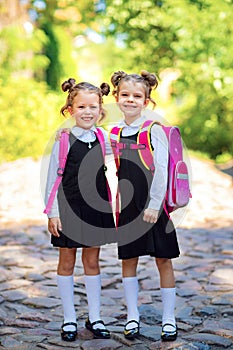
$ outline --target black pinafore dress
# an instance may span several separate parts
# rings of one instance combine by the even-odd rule
[[[58,190],[58,200],[59,214],[62,226],[62,230],[59,237],[52,236],[51,242],[55,247],[72,248],[99,246],[108,243],[116,242],[115,227],[112,210],[111,206],[109,202],[106,181],[104,161],[100,144],[97,139],[93,142],[88,143],[80,141],[71,133],[70,136],[70,147],[64,173],[63,178]]]
[[[123,149],[120,158],[120,165],[118,173],[120,197],[121,197],[121,211],[119,219],[119,225],[117,233],[118,239],[118,253],[119,259],[127,259],[147,255],[159,258],[176,258],[180,255],[175,229],[173,224],[162,207],[160,209],[158,221],[154,224],[146,223],[143,219],[144,210],[147,208],[150,199],[149,194],[152,181],[152,175],[150,171],[145,168],[139,156],[138,150],[130,149],[130,143],[136,143],[137,134],[125,137],[121,137],[120,141],[126,144],[125,149]]]

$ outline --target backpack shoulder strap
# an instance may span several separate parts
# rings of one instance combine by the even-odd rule
[[[114,157],[116,168],[116,174],[118,177],[118,171],[120,164],[120,151],[119,146],[120,136],[122,128],[116,126],[112,128],[109,134],[110,142],[112,149]],[[117,185],[116,198],[115,214],[116,220],[116,230],[118,227],[119,218],[120,210],[120,195],[119,188]]]
[[[65,166],[67,158],[68,152],[69,138],[69,134],[65,132],[62,132],[60,141],[59,150],[59,163],[58,176],[63,176]]]
[[[104,134],[100,128],[96,128],[96,129],[95,133],[98,140],[100,144],[103,156],[104,162],[105,164],[105,160],[106,150]],[[112,199],[111,190],[106,176],[106,183],[108,195],[108,199],[111,206],[112,204]]]
[[[62,180],[62,178],[64,171],[67,158],[69,141],[69,134],[65,132],[62,132],[61,137],[59,143],[59,166],[57,170],[57,177],[54,184],[49,197],[44,213],[48,214],[51,210],[52,205],[59,186]]]
[[[118,145],[120,140],[120,136],[122,128],[116,126],[112,128],[109,135],[110,139],[110,142],[114,156],[116,166],[117,170],[118,171],[120,164],[119,149]]]
[[[145,167],[153,173],[155,169],[154,165],[153,154],[153,150],[151,144],[151,140],[150,135],[151,129],[154,124],[158,124],[159,123],[152,120],[146,120],[140,127],[137,139],[137,144],[144,145],[145,145],[144,149],[143,147],[138,148],[139,155],[142,162]]]
[[[98,140],[100,144],[103,156],[104,158],[106,154],[105,140],[104,135],[101,129],[97,127],[95,133]]]

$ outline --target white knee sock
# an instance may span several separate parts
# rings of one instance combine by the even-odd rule
[[[101,278],[100,274],[98,275],[93,275],[95,276],[89,275],[85,275],[85,282],[86,290],[88,305],[89,319],[91,323],[101,319],[100,316],[100,309],[101,289]],[[95,325],[93,327],[95,330],[96,328],[105,329],[105,326],[99,323]]]
[[[57,275],[57,283],[60,296],[62,302],[64,317],[64,323],[69,322],[75,322],[76,324],[76,315],[74,305],[74,286],[73,275],[67,276]],[[72,331],[75,329],[74,326],[67,326],[63,328],[66,331]]]
[[[139,322],[138,300],[138,282],[137,277],[124,277],[123,280],[123,284],[125,300],[127,308],[127,322],[131,320],[135,320]],[[138,324],[132,322],[125,328],[128,330],[136,327],[137,325]]]
[[[176,298],[176,288],[161,288],[161,292],[163,307],[162,325],[163,324],[169,323],[173,325],[176,325],[175,317],[174,313]],[[168,326],[166,326],[165,329],[167,331],[174,331],[174,327]]]

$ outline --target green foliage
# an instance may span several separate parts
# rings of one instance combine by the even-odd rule
[[[232,0],[105,0],[106,9],[97,9],[99,2],[91,0],[68,1],[46,0],[27,0],[27,8],[35,14],[33,27],[25,16],[19,17],[18,24],[8,22],[2,21],[0,32],[0,79],[2,87],[0,93],[1,124],[0,139],[2,160],[11,160],[23,156],[40,154],[59,119],[59,111],[64,102],[64,94],[58,94],[61,82],[70,77],[79,78],[85,77],[94,83],[109,82],[111,74],[116,70],[125,70],[129,72],[139,72],[144,69],[157,73],[163,83],[172,71],[179,77],[172,83],[168,80],[170,99],[166,99],[159,95],[161,90],[157,90],[155,99],[159,108],[165,107],[169,113],[164,117],[179,124],[186,145],[190,148],[204,152],[213,158],[222,159],[233,155],[233,144],[232,140],[233,128],[233,73],[231,52],[233,44]],[[101,43],[94,43],[89,35],[90,31],[99,33],[102,39]],[[1,14],[6,14],[11,7],[3,3],[1,7]],[[103,100],[110,104],[115,101],[109,96]],[[23,4],[18,0],[17,9],[22,9]],[[83,39],[83,46],[79,46],[79,38]],[[116,114],[110,105],[111,114]],[[34,136],[40,132],[40,138]],[[48,90],[48,86],[55,91]]]
[[[72,42],[71,38],[63,28],[50,23],[51,22],[45,22],[41,27],[41,28],[47,36],[47,40],[43,47],[44,55],[48,58],[49,63],[45,71],[44,78],[50,88],[56,91],[59,91],[61,82],[68,77],[73,76],[77,69],[77,64],[74,60],[72,56]]]
[[[67,80],[67,78],[75,76],[78,66],[78,62],[74,60],[73,54],[72,39],[68,33],[60,26],[58,26],[54,28],[54,29],[58,44],[60,49],[59,50],[59,63],[62,68],[59,74],[59,90],[61,83],[65,80]]]
[[[13,76],[26,76],[31,77],[35,71],[40,71],[45,69],[48,62],[45,56],[41,54],[42,45],[46,42],[46,38],[43,32],[39,29],[31,28],[32,31],[27,32],[23,26],[17,25],[10,25],[0,30],[0,78],[3,80],[4,84]]]
[[[218,164],[222,164],[226,163],[231,162],[232,165],[232,154],[228,153],[223,153],[225,154],[222,154],[216,157],[215,162]]]
[[[181,127],[186,144],[193,149],[198,149],[209,154],[213,159],[223,153],[227,152],[233,155],[232,135],[233,131],[233,91],[231,87],[233,80],[232,58],[230,54],[233,43],[232,1],[226,0],[166,0],[162,1],[146,0],[137,0],[133,1],[127,0],[106,0],[106,12],[100,16],[104,27],[104,33],[122,39],[128,49],[127,58],[132,64],[131,70],[139,71],[144,68],[161,75],[167,67],[179,73],[180,77],[172,86],[172,91],[178,115],[178,120]]]
[[[180,97],[179,116],[181,126],[184,138],[188,147],[197,150],[207,152],[213,159],[222,154],[229,153],[233,155],[233,145],[232,141],[233,129],[233,95],[232,86],[233,78],[232,59],[227,54],[226,50],[233,45],[233,28],[230,9],[230,4],[224,1],[210,2],[208,7],[200,11],[196,8],[195,15],[192,21],[185,24],[185,33],[179,34],[179,43],[176,43],[175,50],[180,53],[177,65],[181,72],[181,76],[174,86],[175,95]],[[209,31],[210,23],[215,23]],[[196,28],[195,32],[192,28]]]
[[[62,67],[59,60],[59,54],[60,50],[59,43],[56,36],[54,28],[54,25],[50,22],[45,22],[42,26],[41,28],[45,33],[48,39],[46,44],[44,46],[44,55],[48,58],[49,62],[48,66],[46,70],[45,78],[47,83],[53,90],[57,90],[59,85],[59,82],[61,74],[63,74],[62,69]]]
[[[11,161],[23,157],[31,156],[35,157],[43,154],[47,143],[58,126],[64,119],[59,115],[59,111],[64,102],[64,97],[48,90],[45,84],[32,82],[20,79],[22,80],[12,80],[9,86],[1,88],[0,97],[0,111],[1,115],[0,122],[0,156],[1,162],[6,161]]]
[[[172,48],[170,44],[176,41],[176,35],[177,21],[174,22],[176,6],[174,1],[174,5],[170,4],[171,1],[156,1],[149,0],[145,1],[137,0],[133,1],[127,0],[126,1],[120,0],[111,1],[106,0],[107,7],[102,19],[104,26],[104,33],[116,36],[126,44],[128,49],[127,55],[127,59],[133,60],[135,66],[137,70],[144,69],[149,69],[157,72],[162,68],[169,67],[174,56]]]

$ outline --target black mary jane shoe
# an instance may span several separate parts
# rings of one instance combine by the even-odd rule
[[[172,341],[176,340],[178,333],[176,325],[170,324],[171,323],[167,323],[162,326],[162,332],[161,337],[162,341]],[[174,331],[165,331],[164,328],[166,326],[172,326],[174,329]]]
[[[102,320],[98,320],[91,323],[89,319],[87,319],[85,323],[85,327],[93,334],[95,338],[102,339],[109,339],[110,337],[110,331],[108,329],[94,328],[92,327],[95,325],[100,324],[104,325],[104,322]]]
[[[127,322],[124,327],[124,335],[126,339],[132,340],[136,338],[140,334],[139,331],[140,325],[139,327],[139,322],[135,320],[131,320]],[[128,330],[127,328],[126,330],[127,325],[128,325],[133,322],[137,324],[137,326],[133,328]]]
[[[71,322],[67,322],[62,325],[60,333],[61,333],[61,337],[63,341],[71,342],[76,340],[77,332],[77,323]],[[66,326],[68,326],[71,325],[75,327],[75,330],[73,331],[65,331],[64,328]]]

